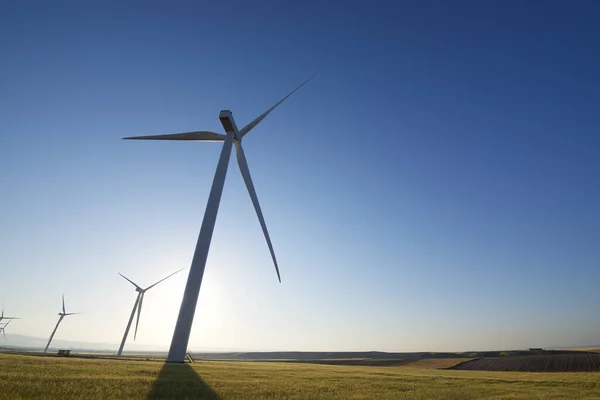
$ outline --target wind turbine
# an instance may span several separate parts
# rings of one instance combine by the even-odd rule
[[[47,352],[49,345],[50,345],[53,338],[58,327],[64,318],[66,316],[78,314],[80,313],[66,313],[64,298],[64,293],[62,296],[62,312],[58,312],[59,318],[55,327],[51,334],[48,342],[45,348],[44,353]]]
[[[222,110],[219,115],[220,121],[227,135],[206,131],[198,131],[182,133],[132,137],[128,137],[123,139],[152,140],[174,140],[223,142],[222,149],[215,173],[191,266],[170,348],[167,362],[183,363],[184,361],[204,271],[217,215],[231,152],[232,146],[235,145],[238,164],[262,228],[277,274],[279,282],[281,282],[278,266],[271,241],[251,177],[245,155],[242,146],[242,138],[255,127],[278,106],[312,78],[311,77],[300,85],[269,109],[239,131],[230,110]]]
[[[150,286],[144,289],[139,286],[128,278],[123,275],[119,273],[119,275],[134,285],[138,294],[135,301],[132,312],[127,325],[123,338],[118,351],[119,356],[122,354],[123,348],[127,338],[129,331],[131,325],[137,308],[137,317],[135,331],[134,336],[134,340],[135,340],[139,323],[144,295],[147,291],[170,277],[184,269],[180,269]]]
[[[0,316],[0,321],[4,320],[3,319],[10,320],[17,319],[21,319],[18,317],[6,317],[4,316],[4,312],[3,308],[2,308]]]
[[[1,327],[0,326],[0,331],[2,331],[4,338],[5,340],[6,338],[5,330],[8,325],[9,325],[12,320],[12,319],[7,322]]]

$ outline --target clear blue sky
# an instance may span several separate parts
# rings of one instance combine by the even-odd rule
[[[124,136],[203,130],[222,131],[217,115],[221,109],[232,109],[239,126],[245,125],[314,72],[317,76],[245,137],[246,154],[279,261],[283,282],[278,284],[266,243],[233,156],[226,182],[190,343],[192,348],[319,350],[447,351],[598,344],[600,340],[600,184],[600,75],[600,4],[594,1],[561,2],[481,1],[329,2],[74,2],[10,1],[0,6],[0,297],[7,313],[22,316],[9,332],[46,337],[53,327],[64,291],[69,310],[86,312],[65,321],[55,338],[118,343],[136,295],[132,286],[117,275],[117,270],[144,286],[190,264],[220,148],[218,143],[122,142]],[[147,292],[137,342],[165,348],[169,345],[188,271]]]

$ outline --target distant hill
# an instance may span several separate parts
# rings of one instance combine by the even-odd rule
[[[74,350],[100,352],[116,352],[119,345],[112,343],[100,343],[54,339],[51,344],[51,348],[56,349],[61,348]],[[43,338],[17,334],[7,334],[7,339],[0,343],[0,347],[9,348],[19,348],[35,350],[43,350],[47,344],[48,338]],[[155,346],[150,346],[140,345],[133,343],[127,343],[127,349],[135,351],[159,351],[165,349]]]
[[[110,353],[116,353],[120,344],[114,343],[104,343],[63,340],[55,338],[52,342],[51,349],[70,349],[77,352]],[[44,338],[18,334],[14,334],[6,333],[6,340],[0,341],[0,348],[12,349],[41,350],[45,348],[48,338]],[[133,342],[127,342],[124,353],[167,353],[169,347],[165,346],[157,346],[137,344]],[[241,351],[238,349],[225,349],[203,348],[197,348],[198,351],[212,352],[225,351]]]
[[[308,362],[320,360],[362,360],[366,359],[375,360],[389,360],[389,363],[393,364],[398,360],[441,359],[447,359],[451,358],[462,359],[468,359],[488,357],[504,357],[566,354],[581,353],[580,351],[570,350],[509,350],[507,351],[480,351],[453,353],[449,352],[406,352],[408,353],[371,351],[363,352],[224,352],[218,353],[198,352],[194,352],[194,357],[200,359],[222,360],[275,361],[304,361]]]
[[[447,358],[454,357],[458,358],[463,357],[458,353],[444,353],[422,352],[405,353],[372,351],[358,352],[299,352],[274,351],[270,352],[231,352],[209,353],[201,352],[195,353],[195,356],[201,358],[220,359],[224,360],[228,359],[267,360],[307,360],[330,359],[403,359],[434,358]]]
[[[576,349],[530,351],[526,350],[488,351],[456,352],[382,352],[378,351],[326,352],[296,351],[250,351],[235,349],[191,348],[194,357],[200,359],[223,360],[294,360],[298,361],[356,359],[389,360],[385,363],[396,363],[392,360],[404,360],[465,358],[500,357],[535,355],[566,354],[581,351],[600,348],[600,346],[586,346],[586,348]],[[118,343],[102,343],[54,339],[51,346],[52,350],[61,349],[70,349],[74,352],[83,353],[112,354],[117,353]],[[39,351],[43,350],[47,342],[47,338],[36,337],[25,335],[7,333],[7,340],[0,342],[0,348]],[[144,345],[128,342],[125,349],[125,354],[151,354],[156,357],[166,357],[168,346],[158,346]]]

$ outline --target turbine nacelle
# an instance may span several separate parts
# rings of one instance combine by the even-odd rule
[[[228,110],[221,110],[219,115],[219,119],[226,133],[233,132],[236,140],[241,140],[241,136],[238,129],[233,116],[232,111]]]
[[[2,308],[0,316],[0,321],[5,320],[6,320],[21,319],[17,317],[8,317],[4,316],[4,313],[3,308]]]
[[[59,312],[58,315],[63,317],[66,316],[80,314],[78,313],[66,313],[66,309],[64,299],[64,294],[62,297],[62,312]]]

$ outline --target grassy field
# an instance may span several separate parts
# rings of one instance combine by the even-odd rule
[[[342,366],[289,363],[231,362],[198,362],[194,364],[170,365],[159,362],[79,359],[0,354],[0,399],[44,398],[49,399],[172,399],[176,398],[235,399],[480,399],[600,399],[600,373],[534,373],[437,370],[433,368]]]

